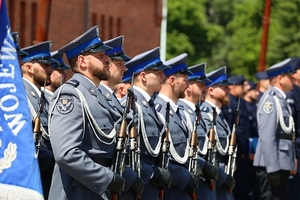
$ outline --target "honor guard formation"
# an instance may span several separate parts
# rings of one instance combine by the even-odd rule
[[[122,47],[124,36],[119,36],[107,41],[100,41],[98,26],[94,26],[84,33],[56,51],[51,52],[52,41],[47,41],[20,49],[18,45],[18,32],[12,33],[18,56],[32,122],[37,156],[39,163],[44,198],[51,200],[108,200],[225,200],[229,199],[244,200],[266,199],[271,200],[300,200],[300,177],[297,160],[300,155],[300,58],[289,58],[256,74],[257,83],[245,80],[244,76],[227,74],[226,65],[206,74],[207,62],[191,66],[187,66],[188,54],[184,53],[164,62],[160,58],[160,48],[156,47],[131,58],[126,55]],[[73,77],[67,77],[65,70],[72,69]],[[69,63],[62,61],[65,56]]]

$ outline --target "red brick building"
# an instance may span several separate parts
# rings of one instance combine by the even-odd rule
[[[120,35],[125,35],[124,46],[125,53],[132,57],[142,52],[160,45],[160,28],[162,16],[162,0],[110,0],[108,1],[96,0],[11,0],[6,0],[12,29],[12,31],[17,31],[20,33],[19,44],[21,48],[30,45],[39,38],[42,41],[49,40],[53,41],[52,51],[56,50],[83,33],[88,29],[94,25],[99,25],[100,31],[100,38],[104,41]]]

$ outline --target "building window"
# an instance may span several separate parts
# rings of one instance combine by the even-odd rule
[[[91,20],[92,18],[92,26],[94,26],[98,24],[97,21],[97,14],[96,13],[92,13]]]
[[[35,40],[36,36],[36,32],[37,16],[37,5],[34,1],[31,5],[31,30],[30,34],[31,42],[33,42]]]
[[[113,26],[114,28],[113,21],[113,17],[109,17],[109,38],[112,38],[113,36]]]
[[[122,29],[121,24],[121,19],[119,16],[117,19],[117,35],[121,35],[121,27]]]
[[[106,38],[105,29],[106,25],[106,21],[104,20],[106,20],[105,15],[102,14],[101,16],[100,23],[101,21],[100,26],[100,38],[103,40],[107,39]]]
[[[14,0],[10,0],[9,2],[8,11],[11,29],[12,31],[16,31],[15,28],[15,19],[14,15],[15,11],[14,13],[15,9],[15,5]]]
[[[21,44],[20,42],[20,46],[26,46],[26,41],[25,41],[26,39],[25,34],[26,36],[25,32],[26,34],[27,21],[26,12],[24,12],[28,9],[26,7],[26,3],[25,1],[21,1],[20,7],[23,9],[20,11],[20,27],[19,25],[20,29],[20,37],[19,37]]]

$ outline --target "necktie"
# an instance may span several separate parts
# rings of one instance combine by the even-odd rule
[[[151,98],[148,102],[149,105],[156,117],[156,113],[154,101],[153,101]]]

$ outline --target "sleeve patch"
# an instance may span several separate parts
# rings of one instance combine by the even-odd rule
[[[72,96],[62,95],[59,99],[56,105],[56,108],[58,112],[64,115],[69,113],[73,110],[74,106],[74,100]]]
[[[263,107],[263,111],[268,114],[272,113],[274,109],[274,104],[271,102],[265,102]]]

